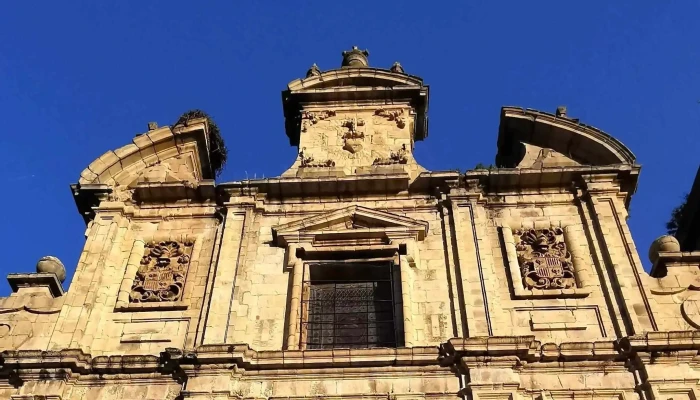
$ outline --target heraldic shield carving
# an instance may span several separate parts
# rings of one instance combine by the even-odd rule
[[[183,289],[191,255],[193,243],[189,242],[182,243],[174,241],[164,241],[160,242],[151,242],[146,245],[145,251],[131,289],[130,298],[131,303],[149,302],[178,301],[182,299]]]
[[[526,289],[563,289],[575,287],[576,283],[571,256],[563,239],[563,231],[559,228],[528,230],[514,230],[514,236],[520,269],[522,274],[523,284]]]

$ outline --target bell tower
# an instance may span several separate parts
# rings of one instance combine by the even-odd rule
[[[428,87],[421,78],[406,73],[400,63],[396,62],[388,69],[369,67],[369,51],[355,47],[342,53],[341,68],[322,71],[315,63],[307,72],[305,78],[293,80],[282,94],[283,100],[286,130],[291,145],[298,147],[298,156],[294,163],[283,175],[300,177],[366,175],[405,172],[413,179],[424,169],[418,165],[413,156],[414,143],[427,137]]]

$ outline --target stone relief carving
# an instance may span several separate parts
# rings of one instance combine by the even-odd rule
[[[689,297],[682,302],[681,307],[681,313],[685,320],[692,326],[697,329],[700,329],[700,295],[694,294]]]
[[[517,230],[513,232],[516,245],[516,249],[524,287],[528,289],[563,289],[575,287],[576,283],[571,255],[568,251],[563,238],[563,230],[558,228],[543,229]]]
[[[131,303],[174,301],[182,300],[183,289],[192,251],[193,242],[163,241],[159,242],[151,242],[146,245],[145,251],[131,289],[130,299]]]
[[[407,152],[405,144],[396,152],[392,151],[388,157],[382,157],[374,159],[373,165],[385,165],[402,164],[406,164],[408,161]]]
[[[343,134],[342,138],[344,142],[343,149],[353,154],[354,154],[362,150],[365,136],[363,132],[357,132],[357,126],[364,126],[365,124],[364,120],[360,119],[355,120],[345,120],[341,125],[349,130]]]
[[[303,111],[302,114],[302,131],[305,132],[308,130],[308,124],[314,125],[321,121],[329,118],[336,115],[336,112],[332,110],[324,110],[319,112]]]
[[[310,156],[306,157],[304,155],[304,150],[299,152],[299,156],[301,159],[301,163],[300,168],[310,168],[327,167],[331,167],[335,166],[335,161],[330,159],[323,161],[319,162],[315,162],[314,158]]]
[[[672,280],[667,287],[662,286],[657,288],[650,288],[652,294],[660,296],[673,296],[675,305],[680,303],[680,311],[682,316],[688,324],[696,329],[700,329],[700,277],[676,277],[668,275],[660,280],[670,279]],[[675,286],[678,281],[682,282],[693,279],[689,286],[683,286],[679,287]],[[680,278],[679,280],[675,279]]]
[[[395,121],[398,128],[402,130],[405,126],[405,119],[403,118],[404,110],[398,109],[400,110],[391,110],[379,109],[375,111],[375,115],[385,118],[390,121]]]
[[[108,200],[110,201],[127,202],[132,200],[135,190],[128,187],[129,186],[118,185],[113,192],[108,195]]]

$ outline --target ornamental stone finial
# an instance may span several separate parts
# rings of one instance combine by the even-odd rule
[[[398,61],[394,63],[390,69],[391,72],[405,74],[405,72],[401,64]]]
[[[567,107],[562,105],[557,107],[555,115],[558,117],[562,117],[566,118],[567,116]]]
[[[668,235],[663,235],[654,240],[651,245],[649,251],[648,255],[651,262],[654,265],[659,258],[659,252],[681,252],[679,241],[674,236]]]
[[[307,79],[308,78],[313,76],[317,76],[321,75],[321,71],[316,64],[315,62],[309,69],[306,74]]]
[[[342,55],[343,55],[342,67],[367,67],[369,66],[368,62],[369,50],[359,50],[357,46],[353,46],[351,50],[347,51],[343,51]]]
[[[62,262],[57,258],[53,256],[45,256],[40,259],[37,263],[36,268],[37,273],[54,273],[61,283],[66,279],[66,271],[64,266]]]

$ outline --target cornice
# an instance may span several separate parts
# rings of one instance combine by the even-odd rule
[[[294,370],[296,374],[317,374],[321,369],[334,368],[351,370],[365,368],[392,368],[399,367],[452,368],[456,363],[465,368],[491,367],[496,368],[523,368],[549,370],[568,370],[593,368],[600,363],[623,363],[632,361],[666,363],[680,360],[697,363],[700,346],[700,331],[679,331],[675,332],[652,332],[610,341],[543,343],[530,336],[453,338],[444,343],[438,348],[430,346],[406,348],[348,349],[302,351],[256,351],[246,344],[217,344],[203,345],[188,351],[166,347],[160,354],[93,356],[78,349],[68,349],[56,351],[24,350],[7,350],[0,353],[0,379],[38,378],[41,372],[53,379],[64,379],[69,376],[81,376],[86,379],[98,374],[104,380],[111,376],[140,376],[147,380],[168,377],[181,382],[191,373],[220,373],[224,371],[275,371]],[[605,364],[609,368],[614,364]]]

